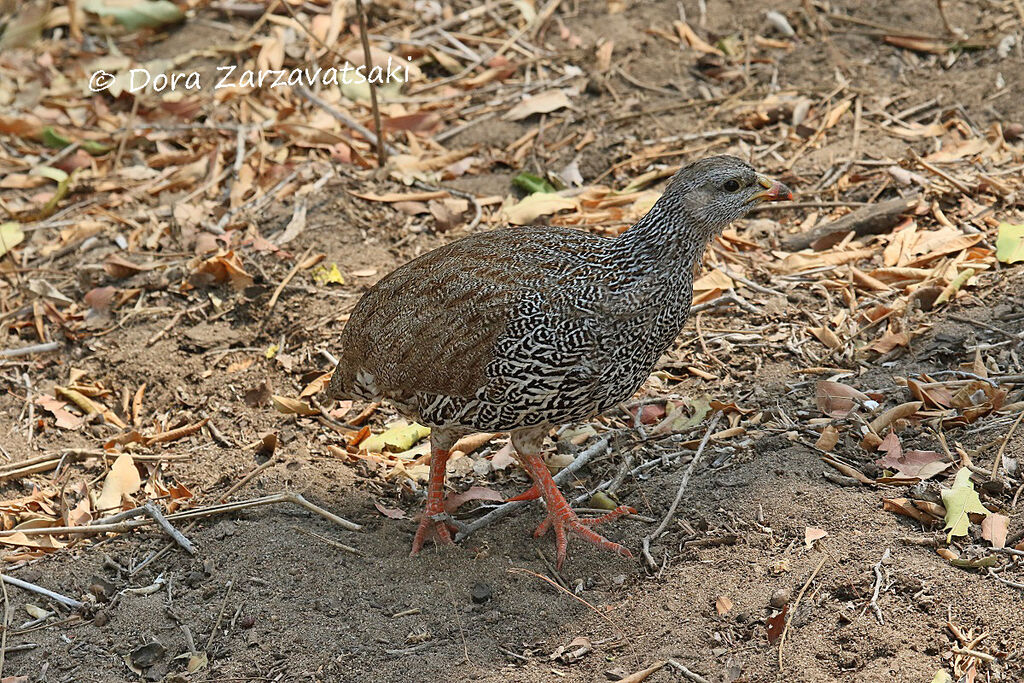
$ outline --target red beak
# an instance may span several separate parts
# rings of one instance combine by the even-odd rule
[[[753,196],[751,200],[758,201],[784,201],[793,199],[793,193],[787,186],[780,182],[759,174],[758,175],[758,181],[766,190]]]

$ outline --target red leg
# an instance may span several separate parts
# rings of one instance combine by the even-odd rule
[[[436,545],[452,545],[453,541],[447,525],[442,521],[435,520],[432,516],[444,513],[444,489],[446,469],[446,465],[449,455],[449,450],[434,448],[431,459],[427,499],[425,509],[414,538],[411,555],[416,555],[422,548],[425,540],[432,539]]]
[[[520,460],[534,482],[534,487],[539,491],[547,506],[548,514],[535,531],[534,535],[539,536],[545,533],[549,528],[553,528],[556,536],[556,568],[560,568],[565,559],[568,542],[567,532],[571,532],[602,548],[616,553],[624,557],[632,557],[630,551],[619,544],[609,541],[590,529],[594,525],[637,512],[632,508],[623,505],[600,517],[592,519],[580,519],[572,509],[558,488],[542,459],[537,455],[525,455],[520,452]],[[534,489],[530,489],[524,495],[531,493]]]

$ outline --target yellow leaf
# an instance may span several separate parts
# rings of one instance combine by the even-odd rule
[[[270,359],[274,357],[277,353],[279,349],[279,344],[270,344],[267,348],[265,352],[265,358]]]
[[[414,422],[410,424],[401,419],[390,427],[383,433],[372,435],[359,444],[359,450],[370,452],[382,452],[386,450],[394,452],[399,452],[408,450],[418,442],[430,434],[430,428]]]
[[[306,416],[319,415],[318,411],[299,399],[276,395],[272,395],[271,400],[276,410],[284,414],[294,414]]]
[[[1024,261],[1024,224],[1016,225],[1004,222],[999,224],[996,242],[996,252],[997,258],[1000,262],[1009,263]]]
[[[15,222],[7,222],[0,225],[0,257],[4,256],[8,251],[22,242],[25,236],[19,224]]]
[[[970,479],[970,469],[962,468],[957,472],[952,489],[941,489],[941,496],[946,512],[945,518],[946,524],[945,529],[949,530],[947,537],[947,543],[951,541],[953,536],[963,536],[967,534],[970,524],[968,513],[975,513],[987,516],[989,512],[981,503],[977,493]]]
[[[334,284],[344,284],[344,279],[336,263],[332,263],[330,267],[322,266],[316,269],[313,273],[314,280],[318,283],[323,285]]]
[[[130,454],[122,454],[114,462],[104,481],[102,490],[97,500],[96,505],[97,510],[105,510],[120,509],[123,495],[132,495],[140,489],[141,483],[141,478]]]

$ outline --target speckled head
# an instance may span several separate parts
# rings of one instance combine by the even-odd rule
[[[691,225],[709,239],[720,232],[732,222],[744,216],[748,211],[761,202],[787,200],[792,199],[792,192],[783,184],[755,171],[749,164],[734,156],[720,155],[701,159],[681,169],[671,179],[661,199],[671,206],[671,210],[682,211]]]

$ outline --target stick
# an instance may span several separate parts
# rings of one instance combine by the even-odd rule
[[[238,482],[232,486],[219,498],[219,502],[225,503],[230,496],[248,483],[265,470],[277,463],[277,459],[271,456],[267,461],[260,465]]]
[[[181,547],[190,554],[195,555],[196,549],[189,539],[176,529],[173,526],[154,503],[151,501],[145,504],[142,509],[163,529],[165,533],[169,536]]]
[[[344,519],[308,501],[300,494],[292,492],[283,492],[259,498],[217,505],[174,513],[164,517],[172,521],[207,517],[270,504],[291,503],[298,505],[348,530],[355,531],[361,530],[362,526]],[[0,531],[0,538],[19,533],[29,536],[74,534],[89,535],[108,533],[121,533],[152,524],[155,520],[145,519],[85,526],[51,527]]]
[[[0,352],[0,358],[10,358],[19,357],[36,353],[51,352],[59,349],[60,345],[58,342],[48,342],[15,349],[5,349]]]
[[[3,611],[2,634],[0,634],[0,680],[2,680],[3,672],[7,649],[7,638],[9,629],[10,615],[9,613],[10,609],[9,596],[6,587],[6,581],[1,580],[7,578],[2,574],[0,574],[0,589],[2,589],[3,599]]]
[[[807,232],[790,237],[782,241],[782,246],[789,251],[799,251],[810,247],[821,239],[837,234],[844,234],[851,231],[858,236],[881,234],[893,228],[899,221],[903,214],[915,207],[918,201],[918,195],[907,198],[896,198],[877,204],[866,206],[837,220]]]
[[[709,681],[700,675],[693,672],[686,667],[684,665],[673,659],[669,659],[667,663],[671,666],[676,669],[687,679],[696,683],[709,683]]]
[[[674,516],[682,497],[690,477],[721,417],[722,413],[718,411],[712,419],[696,452],[683,475],[674,500],[661,523],[656,530],[643,539],[643,556],[652,569],[658,565],[650,554],[650,542],[658,537],[666,528]]]
[[[881,626],[885,624],[883,615],[877,602],[881,588],[882,580],[882,573],[881,569],[882,565],[890,556],[890,549],[886,548],[879,562],[874,565],[875,582],[872,597],[870,601],[865,607],[862,615],[866,612],[869,607],[873,608],[876,618]]]
[[[232,591],[233,586],[233,582],[229,580],[226,584],[226,592],[219,611],[216,621],[206,644],[205,651],[209,652],[216,635],[218,629],[223,619],[228,599]]]
[[[367,77],[370,94],[376,137],[376,148],[379,168],[383,168],[386,162],[386,152],[383,140],[381,118],[378,105],[376,85]],[[361,0],[355,0],[360,29],[360,39],[362,43],[365,69],[368,77],[372,68],[372,58],[369,44],[365,9]]]
[[[376,146],[380,141],[377,135],[347,115],[312,93],[303,85],[297,84],[292,88],[306,99],[325,111],[330,115],[364,137],[364,138]],[[381,142],[385,150],[389,154],[397,154],[398,150],[386,143]]]
[[[994,462],[990,478],[995,479],[997,476],[1002,457],[1009,441],[1016,429],[1024,417],[1024,410],[1018,416],[1017,420],[1014,422],[1003,441]]]
[[[514,501],[505,503],[493,509],[482,517],[469,524],[463,525],[456,535],[455,541],[459,542],[475,532],[507,516],[514,511],[528,504],[533,501]],[[605,451],[608,447],[609,441],[606,436],[578,454],[572,463],[556,474],[553,478],[556,484],[562,484],[573,474],[581,468],[594,456]]]
[[[779,670],[783,671],[783,647],[794,616],[796,614],[799,604],[807,589],[827,560],[828,556],[825,554],[802,588],[790,612],[783,631],[780,637],[779,646]]]
[[[295,275],[306,260],[312,250],[312,245],[305,250],[301,257],[297,259],[291,270],[287,273],[285,277],[275,290],[268,304],[267,313],[272,312],[283,290]]]
[[[73,609],[79,609],[84,607],[84,603],[69,597],[54,592],[36,585],[10,576],[5,574],[0,574],[3,583],[12,585],[44,596]],[[6,598],[6,589],[3,590]]]

